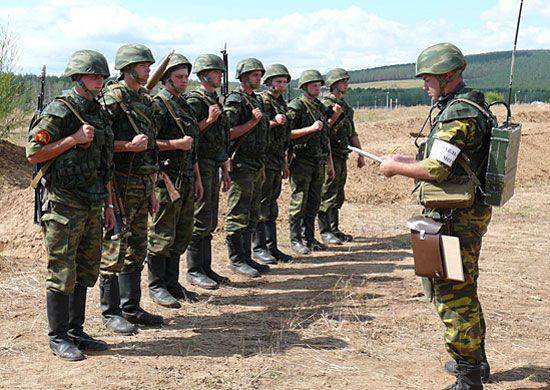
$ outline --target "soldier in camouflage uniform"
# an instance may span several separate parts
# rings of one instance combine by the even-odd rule
[[[222,110],[216,90],[221,84],[223,73],[225,69],[223,61],[219,56],[212,54],[202,54],[197,57],[193,66],[193,71],[200,80],[200,89],[186,93],[186,100],[194,113],[200,133],[198,139],[198,165],[203,187],[203,194],[202,199],[196,201],[195,206],[192,238],[187,249],[187,280],[190,284],[203,288],[211,289],[216,288],[220,285],[229,283],[229,279],[216,273],[212,268],[212,232],[217,228],[220,184],[220,170],[223,184],[223,190],[227,191],[230,183],[228,157],[229,138],[227,129],[223,122],[221,114]]]
[[[228,207],[225,230],[230,262],[229,268],[234,272],[248,277],[259,277],[261,273],[269,271],[269,266],[255,262],[251,257],[251,236],[257,225],[260,205],[261,187],[262,181],[265,176],[264,157],[268,141],[269,126],[267,117],[262,113],[263,105],[261,100],[254,90],[259,88],[261,84],[261,79],[265,72],[263,64],[253,57],[237,62],[236,78],[240,80],[240,85],[236,90],[229,94],[225,102],[223,114],[227,121],[231,142],[231,185],[228,195]]]
[[[46,304],[49,329],[50,349],[60,358],[73,361],[86,359],[80,350],[107,350],[107,343],[92,338],[83,331],[87,290],[94,285],[98,277],[101,254],[102,216],[104,212],[103,224],[108,228],[114,227],[115,219],[112,206],[109,202],[109,183],[112,177],[113,133],[105,115],[96,99],[102,89],[104,81],[109,75],[108,63],[103,55],[91,50],[81,50],[73,54],[64,73],[75,83],[74,87],[52,101],[31,126],[26,151],[29,162],[42,164],[49,182],[43,207],[44,213],[41,221],[48,255],[48,274],[46,282]]]
[[[182,55],[174,52],[171,56],[162,78],[163,87],[153,99],[153,119],[157,127],[156,141],[159,148],[160,173],[155,191],[159,200],[159,209],[152,217],[148,233],[148,247],[149,293],[154,302],[166,307],[180,308],[179,299],[196,300],[194,294],[186,290],[179,282],[179,270],[180,256],[184,253],[191,238],[193,226],[194,199],[200,200],[202,196],[202,185],[196,157],[199,130],[193,112],[182,96],[187,86],[192,64]],[[180,197],[172,200],[168,187],[175,189]]]
[[[349,152],[348,145],[361,148],[358,136],[355,130],[353,117],[354,113],[353,109],[343,98],[348,89],[349,73],[343,69],[337,68],[332,70],[327,74],[326,81],[327,85],[330,89],[330,95],[323,100],[324,104],[329,107],[338,115],[335,122],[329,119],[330,135],[330,142],[335,174],[333,178],[326,176],[322,191],[322,198],[318,216],[319,227],[322,239],[325,243],[339,245],[343,242],[352,241],[353,237],[340,231],[339,226],[339,212],[343,205],[345,198],[344,190],[347,177],[347,160]],[[357,162],[359,169],[365,165],[364,156],[359,156]]]
[[[321,103],[318,99],[324,80],[321,74],[315,70],[306,70],[300,75],[299,86],[304,92],[303,96],[294,99],[289,103],[287,115],[291,132],[290,172],[291,196],[289,211],[290,234],[292,249],[299,254],[306,254],[316,250],[325,250],[326,246],[315,239],[314,230],[315,217],[319,210],[322,186],[325,178],[325,164],[329,178],[334,176],[334,170],[331,156],[328,132],[329,128],[328,120],[335,120],[337,114]]]
[[[489,147],[487,134],[491,131],[488,122],[482,111],[465,102],[451,103],[458,98],[466,98],[484,109],[488,109],[483,94],[466,88],[461,75],[466,66],[465,58],[457,47],[448,43],[441,43],[425,49],[417,59],[416,76],[424,78],[424,88],[440,109],[425,145],[425,149],[420,162],[411,157],[399,155],[385,158],[380,167],[383,174],[389,177],[398,174],[424,181],[445,182],[466,176],[466,172],[458,160],[463,154],[469,159],[471,171],[478,173],[479,179],[483,184],[481,172],[485,172]],[[485,321],[477,293],[478,263],[482,240],[491,218],[491,207],[483,204],[477,197],[473,206],[466,208],[444,209],[424,209],[424,215],[446,223],[449,234],[459,237],[465,282],[440,279],[427,279],[428,295],[433,295],[437,311],[446,327],[445,340],[447,350],[456,362],[446,364],[446,368],[457,374],[457,381],[450,389],[483,389],[482,380],[488,380],[489,368],[484,348],[485,332]]]
[[[162,317],[148,313],[140,307],[141,293],[141,273],[147,250],[147,227],[148,213],[152,215],[158,210],[158,202],[154,190],[158,168],[157,146],[155,140],[155,128],[152,118],[152,103],[147,91],[143,86],[148,78],[150,65],[155,61],[150,50],[145,46],[138,44],[128,44],[119,48],[116,55],[115,68],[121,72],[118,82],[107,85],[104,95],[103,103],[110,116],[115,139],[114,158],[115,170],[113,180],[116,202],[120,209],[123,228],[121,232],[109,231],[105,233],[102,253],[100,287],[100,301],[104,325],[113,332],[127,335],[137,332],[136,324],[150,326],[160,326],[163,322]]]
[[[263,82],[269,89],[260,93],[264,108],[264,112],[269,120],[270,134],[268,147],[266,151],[265,166],[265,180],[262,185],[261,192],[259,221],[256,230],[253,235],[253,258],[266,264],[272,264],[278,261],[285,262],[291,261],[292,257],[280,251],[277,244],[277,234],[276,221],[279,213],[277,200],[281,192],[282,178],[288,178],[289,172],[287,158],[287,152],[290,141],[290,131],[286,118],[287,105],[283,96],[291,77],[286,66],[279,64],[274,64],[267,67]]]

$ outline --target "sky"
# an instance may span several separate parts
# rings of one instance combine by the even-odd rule
[[[459,2],[424,0],[366,0],[362,1],[332,0],[223,1],[169,0],[160,1],[98,0],[53,0],[43,1],[21,0],[1,0],[0,5],[0,25],[17,36],[19,51],[16,71],[22,73],[38,73],[43,63],[47,65],[48,73],[61,75],[71,54],[78,49],[93,49],[105,54],[113,72],[114,58],[117,48],[126,43],[141,43],[149,46],[158,61],[173,49],[192,60],[201,53],[218,53],[226,42],[230,57],[231,81],[236,61],[249,57],[259,58],[264,64],[281,63],[286,64],[295,78],[303,70],[313,68],[325,72],[335,67],[343,67],[350,70],[415,61],[418,54],[423,48],[439,42],[452,42],[469,54],[511,49],[520,0],[463,0]],[[518,49],[550,49],[550,0],[525,0]]]

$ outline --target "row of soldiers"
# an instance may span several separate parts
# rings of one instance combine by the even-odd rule
[[[237,274],[255,278],[268,271],[271,264],[291,261],[293,257],[279,250],[277,239],[278,200],[283,179],[289,178],[292,191],[289,213],[291,248],[301,256],[353,238],[339,230],[338,213],[343,204],[346,175],[347,145],[361,146],[353,125],[353,109],[342,99],[348,88],[349,74],[342,68],[328,72],[326,82],[331,92],[323,103],[319,99],[325,79],[316,69],[303,72],[298,82],[304,94],[288,103],[283,99],[291,77],[285,65],[275,64],[265,68],[258,59],[248,58],[237,63],[236,78],[241,84],[221,102],[217,92],[226,69],[223,60],[215,54],[200,54],[192,65],[182,54],[172,54],[161,78],[162,86],[154,96],[144,87],[155,59],[148,47],[138,44],[123,45],[116,54],[115,67],[120,73],[116,81],[103,84],[110,75],[106,58],[94,50],[81,50],[73,54],[64,73],[74,81],[74,88],[55,98],[32,123],[27,146],[27,156],[30,163],[47,165],[42,223],[48,255],[47,300],[50,346],[55,355],[68,360],[84,360],[83,350],[105,350],[108,344],[90,337],[83,329],[87,289],[99,279],[101,311],[105,327],[116,333],[126,335],[137,333],[137,325],[160,326],[164,319],[141,308],[141,277],[143,265],[147,261],[149,293],[153,301],[165,307],[179,308],[181,300],[196,301],[198,297],[179,283],[180,257],[187,251],[187,281],[192,285],[212,290],[231,281],[212,270],[212,232],[217,228],[220,187],[229,194],[225,228],[230,270]],[[200,88],[186,93],[191,72],[198,77]],[[317,216],[323,243],[314,238]],[[358,166],[365,165],[363,157],[359,157]],[[263,83],[266,89],[258,94]]]

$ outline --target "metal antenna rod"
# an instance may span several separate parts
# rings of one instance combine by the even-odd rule
[[[520,5],[517,23],[513,48],[512,52],[511,65],[509,84],[509,88],[508,105],[511,106],[512,96],[513,74],[514,73],[516,49],[520,24],[523,4],[523,0],[521,0]],[[507,121],[508,127],[511,122],[511,112],[509,109],[508,114]]]

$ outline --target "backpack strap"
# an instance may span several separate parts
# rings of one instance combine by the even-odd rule
[[[159,94],[155,97],[160,99],[164,104],[170,114],[183,135],[186,136],[185,131],[181,122],[181,118],[177,115],[171,103],[167,97],[161,94]]]

